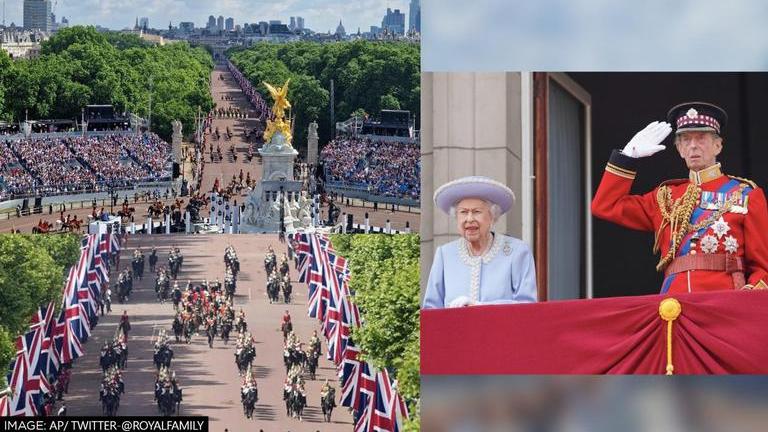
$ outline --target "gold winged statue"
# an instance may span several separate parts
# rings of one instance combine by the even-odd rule
[[[291,104],[287,99],[288,85],[291,79],[288,79],[282,87],[276,87],[266,82],[263,82],[274,100],[274,104],[272,108],[272,112],[274,116],[274,120],[268,120],[266,129],[264,133],[264,141],[269,143],[274,133],[280,131],[285,138],[286,145],[291,146],[292,139],[290,120],[285,118],[285,110],[291,108]]]

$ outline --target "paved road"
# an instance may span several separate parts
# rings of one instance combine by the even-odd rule
[[[202,415],[211,417],[211,431],[259,431],[349,431],[352,427],[352,416],[345,408],[334,411],[332,423],[323,423],[319,404],[319,394],[323,379],[327,378],[334,382],[335,366],[322,357],[316,381],[307,381],[308,404],[303,422],[286,417],[282,394],[282,384],[286,376],[282,361],[282,336],[279,326],[282,314],[286,309],[290,311],[296,331],[302,341],[307,341],[318,324],[306,315],[306,285],[294,283],[295,302],[289,305],[270,305],[266,298],[263,259],[268,244],[279,252],[285,250],[274,235],[215,235],[177,236],[153,235],[149,236],[132,236],[121,255],[121,268],[130,264],[130,257],[138,246],[148,251],[152,245],[157,246],[161,264],[167,262],[167,251],[171,245],[177,245],[184,255],[184,263],[179,276],[180,281],[224,278],[223,252],[228,243],[235,247],[242,265],[234,305],[245,310],[249,327],[257,341],[257,356],[254,362],[254,370],[258,381],[259,397],[254,419],[248,421],[243,415],[239,397],[240,378],[234,363],[234,345],[215,340],[214,349],[209,349],[204,335],[194,337],[191,345],[173,344],[175,355],[172,366],[184,391],[181,413],[185,415]],[[113,336],[123,309],[128,311],[132,327],[128,343],[129,354],[128,367],[124,374],[126,393],[121,400],[119,415],[156,415],[158,411],[153,401],[154,366],[152,362],[152,337],[161,327],[170,332],[173,312],[172,304],[161,305],[156,302],[153,287],[154,277],[148,275],[141,281],[135,281],[134,294],[125,305],[114,305],[112,314],[103,318],[86,345],[87,354],[76,362],[67,402],[70,415],[101,414],[101,408],[97,398],[101,374],[98,364],[99,349],[105,340]],[[291,277],[295,281],[295,271],[291,267]]]

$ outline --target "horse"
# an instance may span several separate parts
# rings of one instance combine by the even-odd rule
[[[309,354],[307,355],[306,359],[306,363],[308,367],[311,380],[315,380],[316,376],[316,372],[318,365],[320,354],[320,350],[311,350]]]
[[[306,398],[301,392],[296,389],[293,389],[287,392],[284,391],[284,398],[286,401],[287,415],[294,417],[298,417],[300,421],[302,420],[303,410],[306,405]]]
[[[221,338],[224,342],[225,346],[228,342],[230,333],[232,329],[232,324],[231,320],[225,320],[222,325],[221,330]]]
[[[277,303],[279,300],[279,289],[280,289],[278,280],[275,278],[273,278],[268,281],[267,286],[267,291],[270,303]]]
[[[178,312],[180,301],[181,303],[182,294],[181,290],[177,287],[175,287],[172,293],[172,298],[174,306],[174,310]]]
[[[289,333],[293,330],[291,321],[286,321],[288,322],[283,322],[281,325],[281,330],[283,334],[284,342],[287,340],[287,337]]]
[[[281,284],[285,303],[288,304],[292,301],[291,300],[292,287],[289,281]]]
[[[156,250],[153,250],[149,257],[150,272],[155,272],[155,268],[158,261],[157,252]]]
[[[191,343],[191,338],[196,329],[195,324],[191,321],[193,320],[186,320],[184,323],[184,335],[186,345]]]
[[[184,329],[184,325],[179,315],[176,315],[173,322],[172,327],[176,340],[177,343],[180,342],[181,337],[183,334]]]
[[[331,419],[331,415],[334,407],[336,406],[335,401],[335,389],[330,388],[326,395],[321,398],[321,406],[325,421],[330,423]]]
[[[273,254],[271,254],[266,256],[264,261],[265,269],[266,274],[270,275],[275,268],[276,266],[276,256]]]
[[[173,350],[167,345],[163,345],[160,347],[155,349],[153,356],[153,362],[159,371],[162,367],[169,368],[174,354]]]
[[[304,365],[306,364],[307,358],[306,354],[303,351],[290,347],[284,349],[283,354],[283,358],[286,369],[287,374],[293,366],[298,364],[303,369]]]
[[[116,363],[118,362],[118,355],[112,346],[109,346],[107,349],[101,352],[99,360],[99,363],[102,369],[102,372],[104,372]]]
[[[232,279],[228,278],[224,281],[225,300],[229,301],[233,300],[234,295],[236,290],[236,281],[233,277]]]
[[[102,404],[102,411],[104,416],[111,417],[117,415],[117,410],[119,406],[119,401],[120,397],[118,391],[108,387],[108,390],[101,392],[100,397]]]
[[[250,346],[243,348],[239,350],[235,353],[235,361],[240,375],[244,374],[248,367],[252,362],[256,354],[255,349],[251,344]]]
[[[241,316],[238,316],[238,317],[235,323],[235,327],[238,333],[243,333],[247,331],[247,323],[245,319]]]
[[[166,271],[162,270],[158,272],[158,276],[155,282],[155,289],[157,296],[158,301],[164,303],[168,296],[168,293],[170,289],[170,280]]]
[[[156,396],[159,412],[164,416],[169,416],[174,413],[178,413],[178,409],[182,400],[182,390],[177,388],[174,386],[167,385],[162,387],[156,382],[156,388],[161,387],[156,391]]]
[[[132,268],[134,273],[134,275],[135,273],[140,281],[143,277],[144,266],[145,260],[144,261],[144,256],[143,254],[139,256],[135,256],[132,261]]]
[[[127,366],[128,353],[128,349],[126,345],[122,344],[118,359],[118,368],[121,369],[125,369]]]
[[[252,418],[255,405],[258,401],[258,391],[256,387],[250,386],[245,392],[241,391],[241,400],[243,407],[245,416],[249,419]]]

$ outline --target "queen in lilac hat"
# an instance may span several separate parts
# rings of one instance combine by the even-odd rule
[[[514,194],[506,185],[485,176],[471,176],[454,180],[438,188],[434,195],[435,205],[444,212],[456,218],[457,230],[461,238],[437,248],[424,301],[424,308],[454,307],[484,304],[530,302],[536,300],[535,268],[530,248],[521,240],[493,231],[493,226],[500,216],[510,210],[515,200]]]

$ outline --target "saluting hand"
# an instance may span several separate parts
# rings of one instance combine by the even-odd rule
[[[670,123],[664,122],[654,121],[637,133],[632,138],[622,151],[624,155],[634,158],[638,158],[650,156],[667,148],[660,144],[668,136],[672,129]]]

